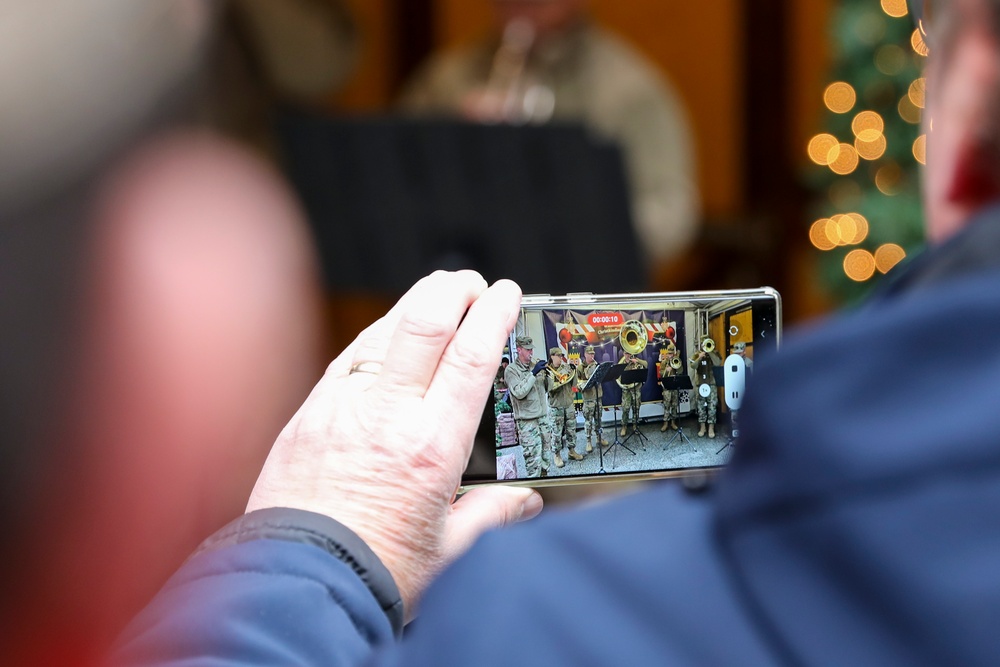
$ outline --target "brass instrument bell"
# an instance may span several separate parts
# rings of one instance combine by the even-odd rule
[[[623,325],[619,335],[619,339],[622,349],[629,354],[636,355],[642,352],[648,343],[648,337],[645,328],[639,320],[628,320]]]

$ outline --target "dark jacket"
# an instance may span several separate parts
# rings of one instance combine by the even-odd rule
[[[548,513],[530,523],[487,535],[436,581],[425,597],[421,616],[397,646],[373,589],[387,605],[386,594],[319,546],[262,539],[210,550],[192,559],[134,624],[125,642],[134,664],[179,664],[181,655],[228,657],[232,664],[357,664],[377,645],[391,645],[373,658],[378,664],[475,665],[994,665],[1000,662],[1000,511],[1000,232],[1000,212],[994,208],[954,240],[919,257],[866,306],[788,340],[778,356],[758,366],[741,413],[742,436],[732,463],[709,495],[690,497],[668,483],[587,510]],[[964,360],[941,372],[940,358]]]

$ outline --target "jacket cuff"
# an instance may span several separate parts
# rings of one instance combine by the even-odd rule
[[[403,603],[397,586],[390,572],[365,542],[346,526],[327,516],[303,510],[284,508],[269,508],[248,513],[231,522],[202,543],[192,556],[259,539],[277,540],[308,544],[320,548],[345,564],[358,576],[371,592],[388,619],[397,638],[401,637],[404,617]]]

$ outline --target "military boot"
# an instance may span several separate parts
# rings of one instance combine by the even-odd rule
[[[671,420],[670,422],[670,426],[674,431],[679,430],[679,427],[676,421],[677,420]]]
[[[601,436],[599,439],[599,441],[600,445],[605,446],[606,446],[610,443],[608,441]]]
[[[590,453],[593,451],[592,440],[590,437],[588,437],[585,449],[586,453]]]
[[[623,423],[621,428],[620,433],[621,436],[625,436],[627,432],[627,426]]]
[[[555,453],[554,458],[554,463],[557,468],[562,468],[564,465],[563,459],[561,457],[560,453]]]
[[[715,429],[715,424],[709,424],[708,427],[708,437],[713,440],[716,436]]]
[[[665,432],[667,430],[668,426],[668,421],[664,420],[660,430],[661,432]]]
[[[702,437],[705,435],[706,431],[706,425],[704,422],[700,422],[700,426],[699,430],[697,434],[698,437]]]
[[[583,460],[584,456],[576,452],[575,448],[568,449],[568,458],[574,460]]]

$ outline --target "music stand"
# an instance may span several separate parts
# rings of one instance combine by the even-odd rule
[[[612,362],[601,362],[595,370],[585,386],[581,390],[581,392],[585,392],[606,381],[605,378],[610,368],[614,365]]]
[[[719,387],[725,388],[725,368],[722,364],[713,366],[713,376],[716,382],[716,386],[712,390],[717,392]],[[721,448],[716,451],[716,455],[718,455],[728,447],[733,447],[733,441],[731,436],[727,436],[727,441],[723,444]],[[718,415],[721,410],[721,406],[717,407],[716,426],[719,422]]]
[[[690,378],[687,374],[664,377],[659,381],[664,390],[682,390],[680,389],[692,390],[693,386]],[[678,428],[662,448],[664,450],[680,437],[681,441],[693,446],[693,444],[684,432],[684,428],[678,421]],[[663,419],[666,420],[666,414]]]
[[[615,365],[611,362],[601,362],[597,367],[585,386],[581,390],[581,394],[603,383],[608,372]],[[600,465],[599,474],[606,473],[603,464],[603,454],[600,431],[604,429],[601,427],[598,432],[597,437],[597,448],[599,452]],[[601,397],[597,396],[597,402],[598,418],[601,418],[600,413],[602,409],[601,401]],[[585,417],[585,429],[586,427],[586,415]]]
[[[638,368],[631,370],[623,371],[621,379],[623,384],[639,384],[640,394],[639,406],[636,410],[636,420],[632,432],[628,434],[622,442],[623,446],[628,441],[637,434],[640,440],[644,440],[648,442],[648,437],[639,430],[639,418],[638,413],[641,408],[641,386],[645,381],[648,376],[648,368]],[[624,425],[624,409],[622,419]],[[622,390],[624,395],[625,388],[623,386]],[[641,444],[645,447],[645,443]]]
[[[736,415],[738,411],[733,410],[731,413],[731,423],[730,434],[725,443],[720,449],[716,451],[716,456],[728,448],[733,447],[735,442],[734,437],[737,433],[736,420]]]
[[[621,447],[635,455],[634,451],[625,445],[619,436],[617,408],[614,408],[615,414],[614,440],[607,448],[607,452],[613,452],[613,458],[612,467],[614,467],[617,452],[616,447]],[[609,368],[603,381],[605,383],[613,381],[622,376],[625,367],[624,364],[613,364]],[[598,448],[601,452],[600,459],[600,472],[605,472],[603,462],[603,457],[605,452],[598,442]]]

